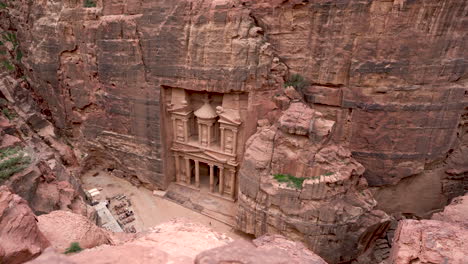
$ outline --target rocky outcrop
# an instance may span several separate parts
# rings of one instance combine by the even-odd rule
[[[447,206],[446,206],[442,212],[434,214],[431,219],[441,221],[454,223],[468,228],[468,193],[467,195],[458,197],[453,199],[451,203]]]
[[[258,236],[268,233],[279,233],[289,238],[302,241],[313,251],[331,263],[350,261],[370,246],[373,242],[387,227],[389,218],[382,211],[374,210],[376,203],[367,187],[366,181],[362,176],[364,170],[363,166],[353,159],[349,150],[330,141],[334,122],[323,118],[322,114],[300,102],[292,101],[277,123],[271,126],[263,124],[253,136],[248,140],[244,157],[239,173],[239,209],[236,227],[243,231]]]
[[[28,263],[35,264],[45,263],[49,264],[90,263],[96,264],[103,263],[172,263],[176,264],[209,263],[218,264],[232,262],[245,264],[252,263],[306,263],[327,264],[324,260],[310,251],[301,242],[294,242],[278,235],[266,236],[256,239],[252,243],[242,240],[235,241],[221,234],[217,233],[202,225],[188,222],[187,220],[177,219],[160,225],[142,234],[137,238],[113,246],[105,245],[67,256],[59,254],[51,248],[47,249],[41,256]]]
[[[375,192],[378,208],[390,213],[399,212],[424,216],[468,190],[466,150],[468,142],[466,60],[462,47],[466,40],[463,14],[467,4],[458,0],[372,1],[345,0],[338,3],[319,1],[214,0],[210,1],[96,1],[96,7],[85,8],[80,1],[9,1],[0,24],[6,31],[14,29],[24,55],[21,62],[30,90],[61,134],[69,136],[84,153],[77,158],[89,164],[119,169],[149,186],[165,187],[175,178],[164,170],[172,158],[164,129],[165,86],[198,91],[247,93],[249,118],[245,123],[245,138],[255,133],[256,120],[266,118],[272,124],[289,105],[289,99],[300,100],[296,93],[280,94],[288,73],[300,73],[311,83],[300,91],[311,109],[303,114],[313,113],[314,131],[307,136],[313,143],[303,139],[307,118],[296,116],[291,109],[276,128],[266,129],[252,138],[268,149],[279,141],[279,155],[290,163],[281,168],[280,158],[271,162],[274,169],[292,170],[305,167],[292,159],[298,144],[306,143],[298,160],[306,163],[313,160],[343,160],[342,173],[305,181],[301,192],[263,180],[272,178],[269,172],[262,176],[240,176],[242,192],[240,198],[242,229],[254,233],[284,225],[283,217],[267,221],[265,212],[280,211],[275,205],[288,203],[288,215],[302,215],[292,225],[302,226],[296,222],[324,219],[330,223],[349,214],[370,226],[382,219],[381,214],[368,221],[360,218],[376,206],[359,177],[365,167],[364,176]],[[321,209],[292,207],[300,199],[329,200],[328,208],[346,208],[344,215],[325,213]],[[246,171],[254,171],[270,160],[257,149],[259,160],[241,165]],[[348,232],[338,230],[315,236],[316,231],[300,227],[300,233],[311,233],[310,238],[339,236]],[[304,216],[298,211],[311,209],[321,215]],[[359,172],[351,175],[343,168],[349,166]],[[71,207],[50,202],[55,208]],[[297,112],[308,107],[295,105]],[[346,188],[359,190],[343,194]],[[313,173],[305,172],[301,175],[318,176]],[[296,234],[296,227],[287,233]],[[362,197],[353,197],[362,191]]]
[[[192,223],[185,220],[178,219],[165,223],[153,228],[146,233],[142,234],[138,238],[120,245],[114,246],[103,246],[84,251],[78,254],[71,256],[70,260],[77,263],[92,263],[96,264],[103,263],[178,263],[192,263],[198,253],[213,248],[225,245],[233,240],[228,237],[212,231],[212,230],[200,224]]]
[[[77,160],[72,148],[63,142],[52,123],[48,121],[44,115],[40,114],[40,108],[33,99],[26,82],[3,75],[0,79],[3,85],[3,92],[7,91],[11,101],[6,101],[6,106],[11,115],[11,121],[0,115],[0,133],[1,145],[0,150],[4,151],[16,149],[27,155],[28,161],[21,169],[1,181],[12,189],[17,194],[26,200],[37,215],[48,213],[54,210],[69,210],[89,217],[94,220],[94,210],[85,203],[83,191],[78,180],[74,175],[78,167]]]
[[[433,215],[432,220],[404,220],[400,221],[394,237],[392,250],[389,263],[394,264],[428,263],[449,263],[460,264],[468,262],[468,241],[467,211],[468,201],[468,195],[455,198],[451,204],[445,207],[444,211]]]
[[[48,214],[45,214],[38,217],[38,225],[39,229],[50,242],[52,247],[61,252],[65,252],[72,242],[78,242],[81,248],[92,248],[103,244],[107,244],[111,243],[111,238],[107,232],[100,228],[83,216],[67,211],[62,211],[54,211]]]
[[[466,253],[468,250],[468,229],[452,223],[432,220],[402,220],[400,223],[395,235],[395,238],[390,257],[390,263],[395,264],[428,263],[447,263],[460,264],[468,262],[468,257]]]
[[[17,264],[22,263],[31,259],[39,255],[45,248],[49,246],[49,242],[39,229],[37,225],[37,218],[28,206],[26,201],[17,195],[13,194],[6,186],[0,186],[0,263]]]
[[[269,236],[267,235],[254,240],[252,244],[245,241],[237,241],[222,247],[220,247],[205,251],[198,255],[195,261],[196,264],[213,264],[230,263],[249,264],[262,263],[281,264],[285,263],[298,264],[304,263],[315,264],[326,264],[326,262],[318,256],[307,249],[299,242],[294,242],[278,235]]]

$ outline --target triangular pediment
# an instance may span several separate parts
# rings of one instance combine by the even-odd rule
[[[196,157],[207,160],[211,160],[214,162],[223,163],[227,163],[229,158],[223,157],[219,154],[214,153],[208,150],[193,148],[194,149],[183,148],[185,149],[180,148],[182,149],[172,149],[173,151],[177,151],[177,152],[189,154]]]

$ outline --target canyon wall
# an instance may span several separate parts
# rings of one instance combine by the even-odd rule
[[[165,188],[172,179],[164,173],[164,162],[169,152],[163,141],[166,132],[161,128],[162,108],[161,87],[179,87],[193,90],[222,92],[239,91],[248,92],[250,117],[246,130],[248,135],[255,133],[255,123],[259,116],[273,118],[275,107],[269,99],[280,90],[287,71],[303,75],[312,84],[303,91],[308,104],[338,123],[332,139],[350,147],[353,156],[366,167],[365,176],[371,186],[381,187],[377,195],[382,208],[397,212],[397,207],[409,213],[419,214],[442,206],[446,200],[463,192],[466,187],[466,111],[467,100],[465,72],[466,62],[463,46],[466,41],[463,26],[466,3],[454,0],[436,1],[323,1],[143,1],[97,1],[97,7],[85,8],[82,1],[12,1],[8,17],[2,19],[5,28],[16,32],[23,55],[22,61],[26,75],[54,123],[64,135],[71,138],[91,155],[112,167],[123,169],[143,182]],[[407,202],[416,191],[420,198],[417,204]],[[399,203],[385,203],[399,196],[405,198]],[[423,186],[431,192],[420,193],[417,186]]]
[[[19,0],[8,2],[8,14],[0,18],[2,29],[16,34],[22,54],[21,73],[31,85],[31,93],[42,105],[42,110],[65,137],[84,153],[79,159],[89,167],[94,166],[123,170],[125,174],[149,187],[165,188],[173,179],[171,154],[166,140],[164,87],[223,93],[239,92],[248,93],[248,120],[244,123],[245,138],[256,133],[257,120],[265,119],[274,127],[286,109],[281,106],[284,91],[283,84],[294,72],[303,76],[310,83],[300,91],[307,108],[320,113],[323,119],[335,122],[326,138],[331,144],[350,153],[339,157],[365,167],[364,172],[346,174],[350,179],[349,187],[359,191],[366,181],[356,181],[362,174],[373,191],[377,206],[372,197],[358,199],[363,217],[380,208],[389,214],[399,212],[423,216],[443,206],[452,198],[468,191],[468,121],[468,93],[466,75],[466,2],[457,0],[374,0],[312,1],[222,0],[200,1],[98,0],[95,7],[84,7],[83,1],[33,1]],[[256,207],[253,203],[245,207],[241,219],[252,219],[254,213],[246,209]],[[241,190],[256,199],[261,199],[262,191]],[[246,232],[257,233],[246,221],[239,223]],[[248,186],[249,174],[240,175],[240,186]]]

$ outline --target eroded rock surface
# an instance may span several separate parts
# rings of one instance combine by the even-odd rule
[[[11,112],[11,120],[7,120],[4,116],[0,116],[0,150],[16,149],[28,156],[28,162],[23,168],[6,179],[0,181],[10,187],[12,191],[26,200],[33,211],[38,215],[50,212],[54,210],[69,210],[94,219],[95,215],[94,210],[84,202],[84,194],[76,175],[78,162],[72,148],[57,134],[54,125],[42,114],[39,106],[28,89],[28,84],[24,80],[11,78],[10,76],[1,76],[0,81],[3,85],[3,91],[14,97],[16,101],[8,103],[8,112]]]
[[[460,264],[468,262],[468,228],[467,224],[468,204],[468,194],[454,199],[451,204],[445,207],[443,212],[437,213],[433,215],[432,220],[404,220],[400,221],[394,237],[389,263],[393,264],[432,263],[449,263]]]
[[[249,97],[248,109],[252,120],[248,120],[246,138],[255,132],[254,127],[257,119],[275,116],[270,98],[280,90],[289,72],[300,74],[312,84],[302,91],[308,103],[317,107],[328,119],[336,122],[335,140],[347,143],[354,158],[367,168],[364,175],[371,186],[389,186],[377,197],[383,209],[393,212],[400,210],[420,214],[445,205],[447,200],[464,193],[468,185],[466,178],[467,160],[462,158],[467,148],[467,104],[465,71],[466,61],[463,45],[466,41],[463,12],[467,2],[458,0],[374,1],[346,0],[336,4],[325,1],[212,0],[208,1],[124,1],[102,0],[95,7],[87,8],[79,1],[46,2],[42,1],[11,1],[2,24],[15,30],[24,56],[22,60],[31,89],[50,115],[58,129],[75,140],[89,155],[107,162],[106,166],[123,170],[131,177],[138,177],[141,182],[164,188],[171,180],[171,176],[164,173],[162,163],[171,157],[170,150],[164,146],[165,132],[162,126],[161,99],[165,86],[212,92],[247,92]],[[419,203],[411,203],[413,196],[405,197],[405,193],[420,193],[418,185],[431,189]],[[409,178],[418,178],[413,181],[403,181]]]
[[[468,228],[468,195],[460,196],[461,197],[454,198],[450,204],[444,208],[443,212],[437,213],[433,215],[431,219],[436,220],[447,222],[455,223]]]
[[[29,260],[39,255],[43,250],[49,246],[49,242],[39,229],[37,223],[36,217],[29,207],[26,201],[17,195],[13,194],[6,186],[0,186],[0,262],[8,264],[18,264]]]
[[[50,242],[52,247],[61,252],[65,252],[72,242],[78,242],[81,248],[92,248],[103,244],[107,244],[111,243],[111,239],[107,232],[100,228],[83,216],[67,211],[57,210],[59,211],[54,211],[48,214],[41,215],[37,217],[38,221],[38,226],[40,230]]]
[[[431,220],[401,220],[396,232],[393,246],[390,258],[390,263],[395,264],[430,263],[445,263],[462,264],[468,262],[468,229],[454,223]]]
[[[198,255],[195,261],[196,264],[217,264],[228,263],[251,264],[260,263],[283,264],[289,263],[294,264],[300,264],[304,263],[315,264],[327,264],[324,260],[304,247],[303,243],[290,241],[282,236],[276,235],[271,236],[263,236],[253,241],[253,244],[245,241],[236,241],[228,245],[205,251]]]
[[[157,226],[142,235],[138,238],[117,246],[103,246],[84,251],[69,258],[76,263],[127,263],[192,263],[198,253],[203,251],[228,244],[232,239],[216,232],[200,224],[192,223],[185,220],[178,219]]]
[[[239,173],[240,187],[237,226],[240,230],[258,236],[268,233],[279,233],[289,238],[302,241],[313,251],[331,263],[350,261],[369,246],[381,232],[385,231],[389,218],[385,213],[374,209],[376,203],[368,189],[366,181],[362,176],[365,168],[351,157],[350,151],[329,141],[333,122],[323,120],[322,114],[300,102],[293,102],[279,119],[278,123],[271,126],[265,125],[259,127],[257,133],[248,140],[245,155]],[[280,182],[276,177],[288,174],[304,181],[297,184],[293,182]],[[300,122],[289,122],[289,120],[303,120]],[[320,121],[323,125],[312,126]]]

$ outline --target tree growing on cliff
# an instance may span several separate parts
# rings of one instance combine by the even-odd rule
[[[284,84],[284,87],[288,87],[291,86],[295,88],[296,90],[302,94],[303,94],[303,90],[309,86],[310,84],[304,77],[299,74],[294,74],[290,76]]]

